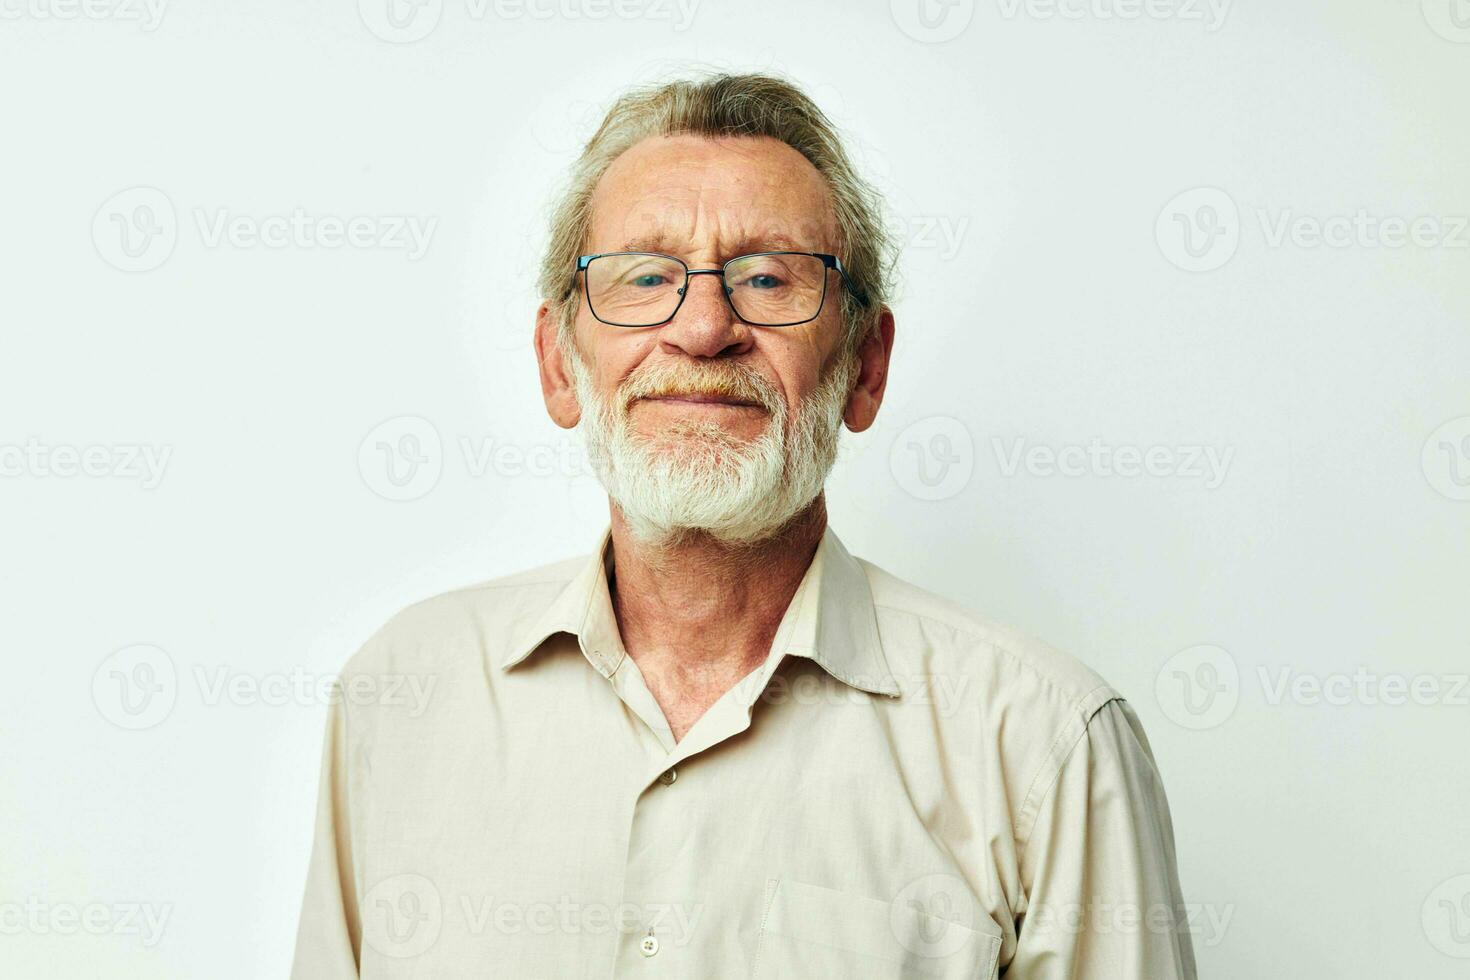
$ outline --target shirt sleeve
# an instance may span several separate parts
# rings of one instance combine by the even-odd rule
[[[312,850],[291,975],[292,980],[346,980],[358,977],[361,933],[356,869],[349,803],[351,755],[348,738],[347,714],[342,698],[331,705],[326,732]]]
[[[1008,980],[1196,980],[1194,956],[1178,877],[1171,819],[1163,787],[1141,724],[1129,704],[1116,698],[1101,706],[1061,765],[1022,850],[1021,875],[1027,902],[1017,921],[1018,938],[1015,953],[1003,975]]]

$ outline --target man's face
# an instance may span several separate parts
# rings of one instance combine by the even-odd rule
[[[740,321],[724,298],[718,276],[694,276],[675,319],[657,328],[619,328],[600,323],[582,301],[576,317],[575,335],[594,387],[615,409],[626,407],[628,425],[636,437],[676,453],[691,440],[742,445],[760,436],[774,421],[769,400],[780,399],[788,419],[796,418],[800,405],[817,387],[840,342],[841,285],[831,281],[821,315],[809,323],[783,328],[752,327]],[[587,252],[646,251],[674,255],[693,269],[717,268],[737,255],[774,250],[836,252],[837,235],[823,178],[798,151],[774,139],[673,136],[646,139],[621,155],[603,176],[593,196]],[[625,399],[619,389],[632,381],[632,399]]]
[[[859,431],[871,423],[882,397],[893,317],[881,310],[879,330],[851,357],[842,338],[842,286],[829,271],[825,303],[815,320],[789,327],[750,326],[733,313],[717,276],[692,276],[676,316],[658,327],[626,328],[601,323],[577,294],[571,350],[561,342],[552,303],[538,313],[537,341],[547,406],[560,425],[582,424],[591,462],[635,537],[663,543],[687,531],[703,531],[724,542],[747,544],[769,539],[818,497],[835,458],[842,421]],[[802,155],[782,142],[765,138],[713,139],[681,136],[648,138],[622,154],[605,173],[593,195],[586,252],[640,251],[673,255],[695,270],[717,268],[736,256],[766,251],[840,252],[825,181]]]
[[[717,276],[692,276],[677,315],[660,327],[624,328],[602,324],[580,300],[575,316],[575,350],[563,350],[592,464],[636,537],[658,544],[694,529],[731,544],[749,544],[771,537],[819,495],[836,457],[836,443],[858,360],[835,356],[841,334],[841,294],[833,288],[817,319],[784,328],[749,326],[730,309]],[[593,192],[588,251],[652,251],[680,258],[692,269],[709,269],[755,251],[835,251],[836,235],[822,179],[798,151],[774,140],[659,137],[637,144],[617,159]]]

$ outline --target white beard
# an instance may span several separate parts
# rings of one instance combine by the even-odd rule
[[[748,545],[771,538],[811,503],[821,491],[836,458],[842,416],[857,369],[855,357],[830,367],[814,392],[803,400],[790,427],[785,401],[770,382],[753,370],[727,362],[720,370],[673,366],[650,372],[636,372],[618,388],[616,406],[601,396],[578,352],[564,342],[561,352],[571,371],[582,414],[580,427],[591,464],[636,539],[659,547],[693,531],[704,532],[726,545]],[[733,437],[719,424],[699,419],[676,423],[651,439],[633,431],[628,411],[633,399],[671,383],[676,390],[687,390],[679,381],[698,386],[701,378],[717,381],[724,391],[761,404],[769,414],[763,433],[748,442]]]

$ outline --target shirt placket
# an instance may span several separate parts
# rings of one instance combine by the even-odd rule
[[[689,818],[690,798],[706,791],[698,756],[750,728],[754,704],[785,656],[784,650],[804,605],[805,582],[781,622],[766,661],[713,704],[677,744],[662,713],[637,668],[629,657],[608,677],[619,697],[648,727],[649,766],[640,776],[642,787],[634,802],[628,830],[623,897],[613,977],[683,977],[702,975],[713,967],[702,957],[701,933],[731,925],[706,914],[711,882],[701,859],[705,829]]]

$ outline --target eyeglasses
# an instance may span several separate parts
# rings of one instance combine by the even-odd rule
[[[721,277],[724,295],[736,315],[748,325],[770,327],[794,326],[814,320],[824,307],[829,270],[836,270],[858,301],[866,306],[866,297],[856,289],[838,257],[819,253],[776,251],[744,255],[729,260],[720,269],[691,269],[677,257],[654,253],[618,252],[579,256],[576,269],[582,273],[589,310],[598,321],[617,327],[648,327],[662,325],[674,317],[686,297],[690,276],[711,274]]]

